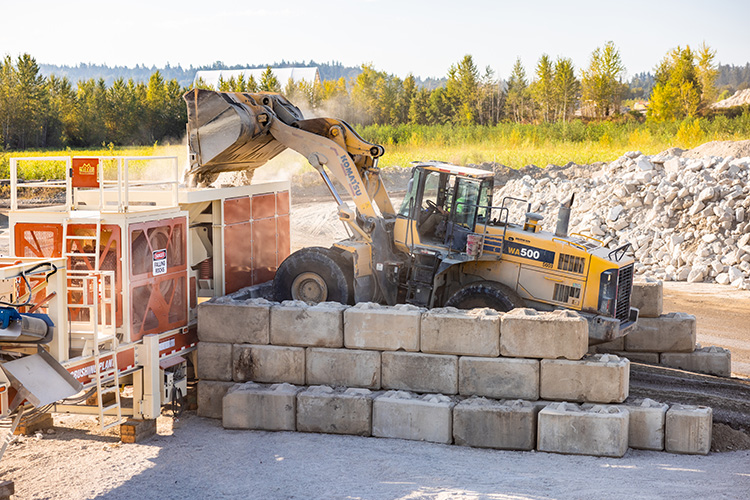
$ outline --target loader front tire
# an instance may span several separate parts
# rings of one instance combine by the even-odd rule
[[[292,254],[283,261],[276,273],[273,283],[273,296],[275,301],[294,300],[299,300],[310,303],[318,303],[328,301],[339,302],[347,305],[353,295],[352,285],[345,268],[345,261],[337,256],[334,250],[318,247],[308,247],[300,250]]]
[[[491,281],[480,281],[466,285],[449,298],[445,305],[459,309],[490,308],[503,312],[507,312],[515,308],[525,307],[524,301],[511,289],[505,285]]]

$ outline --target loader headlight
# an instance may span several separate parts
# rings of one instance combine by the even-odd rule
[[[617,290],[618,269],[611,269],[601,273],[600,278],[600,287],[598,303],[598,310],[601,314],[609,316],[615,316],[615,310]]]

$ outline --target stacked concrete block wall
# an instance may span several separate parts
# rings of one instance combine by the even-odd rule
[[[610,415],[645,413],[645,409],[619,405],[628,397],[629,360],[610,354],[587,355],[588,322],[573,311],[541,312],[517,309],[506,314],[488,310],[462,311],[450,308],[427,311],[413,306],[384,307],[370,303],[351,307],[334,304],[309,305],[293,301],[277,304],[261,299],[235,300],[224,298],[206,302],[199,307],[198,411],[201,416],[222,419],[226,428],[300,431],[382,436],[503,449],[542,450],[617,456],[622,448],[620,433],[607,449],[584,443],[589,433],[585,431],[570,451],[563,451],[543,429],[541,410],[556,401],[563,402],[564,417],[547,417],[550,422],[570,420],[568,413],[581,413],[583,421],[618,420]],[[665,446],[666,415],[660,429],[647,414],[626,428],[625,448],[630,434],[634,447],[653,449]],[[593,409],[579,407],[571,403],[608,403]],[[690,442],[673,449],[703,450]],[[602,425],[584,423],[582,427]]]
[[[660,364],[668,367],[725,377],[731,376],[731,354],[729,350],[714,346],[702,347],[696,343],[697,333],[696,319],[693,315],[682,313],[663,313],[663,282],[649,281],[634,282],[630,305],[639,309],[639,319],[632,332],[625,337],[611,342],[595,346],[591,351],[602,353],[611,353],[625,357],[632,361],[651,364]]]

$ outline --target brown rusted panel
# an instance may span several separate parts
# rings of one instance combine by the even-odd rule
[[[278,193],[277,194],[276,209],[277,215],[285,215],[289,214],[289,208],[290,202],[289,191],[283,191]]]
[[[196,278],[191,276],[190,281],[189,291],[190,295],[190,309],[195,309],[197,306],[197,291]]]
[[[290,255],[290,224],[289,215],[279,215],[277,219],[277,267],[281,264],[280,263]]]
[[[250,243],[253,236],[252,229],[252,223],[246,222],[224,227],[224,259],[225,293],[231,293],[252,284],[252,246]]]
[[[251,201],[249,197],[246,196],[242,197],[226,199],[224,202],[224,220],[225,224],[230,224],[249,221],[251,218]]]
[[[253,278],[253,284],[261,283],[273,278],[277,266],[276,261],[277,246],[276,245],[277,238],[276,227],[276,218],[255,220],[252,226],[252,230]]]
[[[273,217],[276,212],[276,198],[275,194],[272,193],[268,194],[254,195],[252,199],[252,208],[253,220],[263,219]]]

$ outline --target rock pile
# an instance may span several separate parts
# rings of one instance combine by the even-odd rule
[[[554,231],[559,204],[575,193],[575,199],[569,232],[582,234],[602,241],[611,248],[627,243],[631,243],[636,259],[636,273],[647,277],[671,281],[714,282],[750,290],[750,157],[741,158],[710,156],[699,158],[685,158],[677,148],[652,156],[630,152],[608,164],[561,168],[536,169],[535,174],[509,180],[494,194],[494,205],[499,207],[506,196],[527,199],[531,204],[531,211],[544,215],[544,230]],[[520,222],[527,206],[522,204],[511,211],[510,222]],[[547,170],[547,175],[537,175]]]

